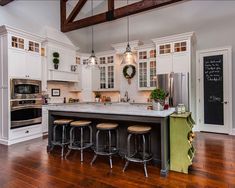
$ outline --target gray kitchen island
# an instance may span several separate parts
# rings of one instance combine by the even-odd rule
[[[154,158],[153,158],[155,162],[161,164],[161,170],[160,172],[161,176],[166,176],[168,172],[170,159],[169,158],[169,117],[176,109],[172,108],[162,111],[147,110],[147,105],[140,104],[118,103],[77,103],[79,104],[66,105],[62,104],[54,105],[47,105],[48,113],[48,126],[48,151],[52,148],[52,125],[54,120],[60,118],[71,118],[75,120],[82,119],[88,119],[92,121],[94,129],[96,124],[100,122],[114,121],[118,123],[121,130],[119,142],[120,150],[121,151],[125,152],[127,136],[127,132],[126,130],[129,125],[138,124],[147,124],[151,125],[152,129],[151,135],[152,135],[151,145]]]

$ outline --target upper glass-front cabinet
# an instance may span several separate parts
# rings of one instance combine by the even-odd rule
[[[10,42],[11,40],[10,45],[12,48],[26,50],[27,52],[27,50],[31,52],[40,53],[40,44],[37,42],[36,42],[29,40],[19,37],[15,36],[11,36],[10,40]]]
[[[114,56],[102,56],[104,57],[99,57],[100,71],[99,82],[100,80],[99,87],[100,85],[99,89],[102,90],[114,89],[115,85],[114,79],[115,73]]]
[[[179,41],[181,42],[168,43],[159,45],[159,55],[162,55],[171,53],[186,52],[187,50],[187,42],[185,41]]]
[[[157,69],[156,62],[156,50],[154,49],[146,49],[148,50],[144,50],[138,51],[138,85],[140,90],[149,90],[156,86],[156,67]]]

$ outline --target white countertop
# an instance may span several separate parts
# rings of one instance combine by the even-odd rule
[[[78,103],[74,104],[56,104],[44,105],[43,108],[45,108],[49,110],[59,111],[72,112],[80,112],[95,113],[108,114],[129,115],[145,116],[158,117],[166,117],[172,114],[175,110],[175,108],[169,108],[171,109],[161,111],[147,110],[147,105],[142,104],[116,103],[106,103],[108,104],[100,103]]]

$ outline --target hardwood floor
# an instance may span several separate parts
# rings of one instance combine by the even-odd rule
[[[56,149],[50,154],[46,153],[47,139],[37,139],[7,147],[0,144],[0,188],[27,188],[36,187],[51,188],[49,187],[58,188],[63,187],[70,188],[74,187],[95,188],[122,187],[120,188],[133,187],[162,187],[171,188],[175,187],[184,188],[184,187],[191,188],[207,187],[216,188],[235,188],[235,137],[216,134],[202,133],[198,133],[195,141],[196,157],[188,175],[174,172],[170,172],[167,178],[160,177],[160,168],[149,165],[148,168],[149,178],[144,177],[143,169],[141,165],[131,163],[125,173],[121,172],[125,161],[115,156],[113,163],[114,165],[112,170],[109,169],[108,159],[103,157],[98,157],[93,167],[89,164],[93,156],[93,152],[85,152],[84,156],[85,160],[83,164],[80,164],[80,152],[72,152],[68,160],[61,160],[60,155],[60,148]]]

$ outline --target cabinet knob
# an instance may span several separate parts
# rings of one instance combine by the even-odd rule
[[[28,129],[25,133],[29,133]]]

